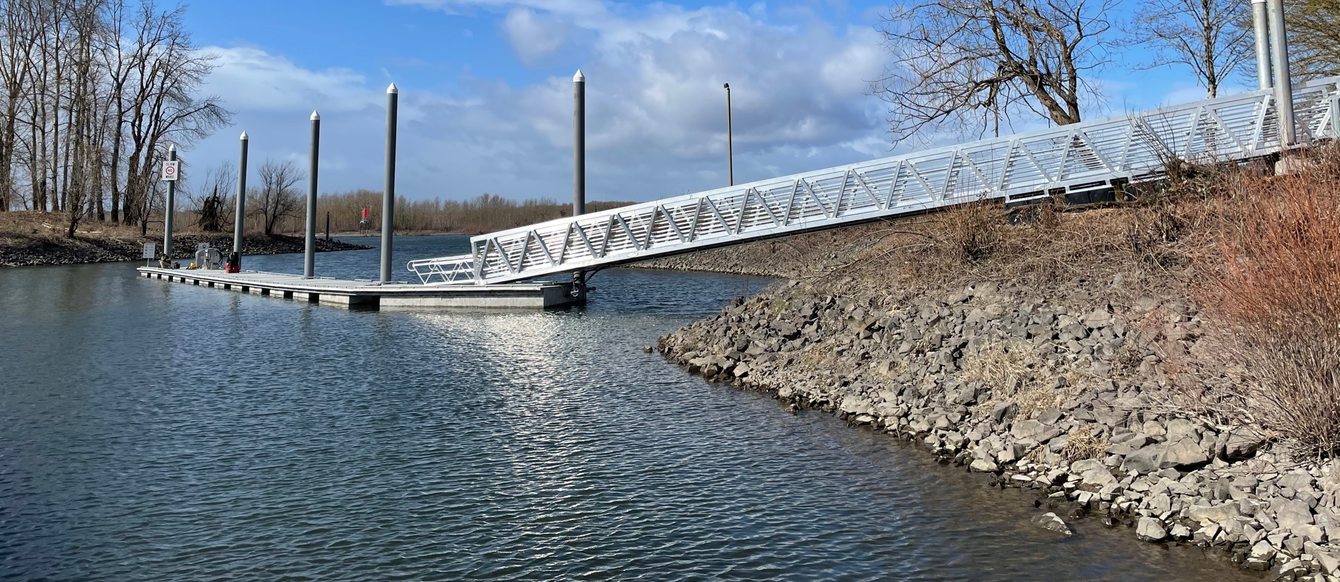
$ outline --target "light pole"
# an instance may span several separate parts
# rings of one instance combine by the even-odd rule
[[[728,136],[728,175],[729,185],[733,186],[734,182],[733,175],[733,130],[732,126],[733,122],[732,118],[731,95],[730,87],[729,83],[725,83],[724,87],[726,94],[727,114]]]

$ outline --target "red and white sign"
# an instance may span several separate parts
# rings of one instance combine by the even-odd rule
[[[179,174],[179,161],[164,161],[162,167],[161,180],[166,181],[177,181]]]

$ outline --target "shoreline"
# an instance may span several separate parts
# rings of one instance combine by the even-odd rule
[[[142,246],[146,241],[161,244],[162,239],[146,239],[139,237],[98,237],[80,236],[73,239],[45,236],[22,236],[0,232],[0,269],[7,268],[143,261]],[[304,252],[305,241],[302,237],[249,235],[244,240],[243,257]],[[196,244],[207,241],[216,248],[232,248],[232,234],[193,234],[174,235],[174,260],[191,260]],[[330,252],[367,249],[371,247],[343,242],[337,239],[328,240],[318,237],[317,252]]]
[[[656,348],[669,360],[710,381],[770,394],[792,410],[813,409],[833,413],[851,423],[918,445],[943,462],[988,475],[988,486],[1030,489],[1039,494],[1039,520],[1096,516],[1109,526],[1126,526],[1140,541],[1194,545],[1226,557],[1248,571],[1274,572],[1278,579],[1340,580],[1340,463],[1295,462],[1284,443],[1190,414],[1179,399],[1180,386],[1211,347],[1201,309],[1178,284],[1146,285],[1149,273],[1123,272],[1119,264],[1101,278],[1080,278],[1052,287],[965,277],[962,284],[897,287],[879,275],[879,269],[852,268],[851,256],[877,251],[872,239],[889,224],[872,224],[715,250],[654,261],[647,268],[693,269],[696,262],[714,272],[783,273],[782,280],[755,296],[738,299],[717,314],[688,325],[658,340]],[[859,250],[836,253],[829,244],[843,238]],[[1112,219],[1112,211],[1090,211],[1094,223]]]

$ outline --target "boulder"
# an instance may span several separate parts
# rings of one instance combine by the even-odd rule
[[[1062,534],[1068,536],[1073,535],[1073,532],[1063,520],[1053,512],[1049,512],[1035,517],[1030,521],[1037,527]]]
[[[1016,421],[1011,429],[1011,434],[1018,439],[1035,439],[1048,431],[1051,427],[1036,420],[1023,420]]]
[[[1243,566],[1246,570],[1264,571],[1269,569],[1271,560],[1277,552],[1267,540],[1262,540],[1254,544],[1249,551],[1247,559]]]
[[[1229,463],[1242,461],[1253,457],[1265,443],[1264,439],[1248,432],[1240,430],[1221,434],[1216,445],[1216,453],[1219,458]]]
[[[1281,528],[1292,530],[1296,527],[1315,524],[1311,508],[1306,502],[1295,500],[1277,498],[1272,502],[1271,507],[1275,514],[1275,520]]]
[[[1168,535],[1160,520],[1152,517],[1142,517],[1138,522],[1136,532],[1138,538],[1143,541],[1154,542],[1159,542],[1164,540]]]
[[[1160,461],[1161,468],[1176,468],[1180,470],[1188,470],[1209,464],[1210,458],[1206,451],[1200,446],[1198,439],[1190,436],[1185,436],[1177,440],[1165,445]]]
[[[1187,510],[1187,516],[1191,519],[1196,521],[1203,526],[1217,525],[1222,527],[1232,523],[1241,515],[1238,503],[1226,503],[1217,506],[1193,505]]]
[[[1094,485],[1099,487],[1114,486],[1118,484],[1118,481],[1108,468],[1100,461],[1091,459],[1074,462],[1071,466],[1070,472],[1080,477],[1084,483]]]

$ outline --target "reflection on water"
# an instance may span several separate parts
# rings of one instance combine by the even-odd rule
[[[763,395],[703,383],[640,347],[766,282],[756,279],[697,274],[611,270],[596,275],[597,292],[589,308],[558,312],[362,312],[137,279],[130,264],[0,270],[0,336],[7,340],[0,362],[0,577],[145,579],[268,578],[654,577],[669,578],[1235,579],[1233,567],[1200,558],[1199,551],[1138,544],[1128,530],[1107,531],[1091,520],[1073,524],[1080,535],[1064,540],[1028,525],[1032,496],[986,488],[981,477],[938,465],[887,436],[850,428],[825,413],[789,414]],[[375,277],[377,250],[318,256],[318,271],[329,275]],[[458,252],[462,239],[403,238],[396,256],[410,259]],[[301,256],[249,258],[248,268],[298,272]]]

